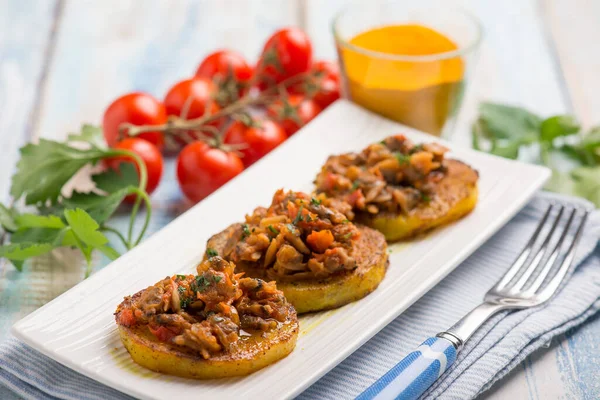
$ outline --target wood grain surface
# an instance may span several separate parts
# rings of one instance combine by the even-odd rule
[[[9,201],[10,180],[21,144],[40,137],[60,139],[86,122],[98,124],[107,104],[121,94],[134,90],[146,91],[160,98],[173,83],[192,74],[202,57],[216,48],[235,48],[254,62],[266,38],[278,27],[294,25],[304,28],[313,39],[315,57],[333,59],[335,55],[330,23],[334,16],[349,0],[102,0],[0,0],[0,200]],[[586,127],[600,123],[600,48],[596,43],[600,35],[600,2],[589,0],[459,0],[451,2],[470,11],[480,19],[485,31],[478,62],[468,86],[452,140],[466,146],[470,143],[469,129],[481,100],[503,101],[525,106],[543,115],[561,112],[575,113]],[[592,321],[557,340],[531,357],[482,397],[491,399],[600,399],[600,336],[600,316]],[[22,274],[0,260],[0,338],[4,337],[13,322],[57,296],[81,280],[83,276],[82,261],[75,252],[59,251],[30,263]],[[160,187],[153,197],[155,211],[149,234],[160,229],[188,207],[178,190],[171,159]],[[116,217],[113,226],[122,227],[127,223],[123,217]],[[0,398],[12,398],[8,390],[0,389]],[[98,269],[107,263],[99,256],[95,264]]]

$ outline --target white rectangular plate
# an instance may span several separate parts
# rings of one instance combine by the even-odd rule
[[[391,134],[404,133],[416,142],[429,141],[433,138],[372,114],[346,101],[339,101],[297,134],[254,166],[132,250],[96,274],[12,326],[14,335],[42,353],[85,375],[133,396],[150,399],[171,399],[188,397],[217,398],[288,398],[298,394],[354,351],[430,289],[511,218],[544,183],[549,176],[547,169],[503,159],[446,144],[452,151],[451,155],[472,165],[480,172],[480,198],[476,209],[464,219],[409,243],[391,246],[390,265],[385,279],[377,290],[362,300],[338,309],[301,318],[301,330],[296,349],[290,356],[248,377],[206,381],[195,381],[154,373],[134,364],[120,342],[112,313],[125,296],[134,293],[169,275],[191,272],[202,257],[207,239],[233,222],[237,222],[259,205],[268,205],[275,190],[281,188],[311,191],[313,179],[328,155],[358,150]]]

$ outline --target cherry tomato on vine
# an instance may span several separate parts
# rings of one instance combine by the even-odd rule
[[[187,145],[179,154],[177,160],[177,177],[181,190],[188,199],[194,202],[199,202],[234,177],[243,171],[244,167],[242,162],[238,156],[233,153],[227,152],[218,148],[214,148],[205,143],[200,141],[196,141]]]
[[[105,140],[110,147],[114,147],[120,140],[126,138],[126,134],[122,137],[119,132],[119,126],[124,123],[129,123],[135,125],[158,125],[166,123],[167,119],[167,114],[164,105],[155,98],[146,93],[134,92],[122,96],[117,99],[106,109],[103,119],[103,128]],[[154,132],[146,132],[135,136],[156,145],[160,150],[164,144],[164,138],[161,132],[158,131]]]
[[[131,151],[139,156],[145,164],[147,172],[147,179],[146,192],[149,194],[155,190],[159,184],[163,170],[163,158],[160,151],[156,146],[149,142],[139,138],[127,138],[115,145],[113,149],[119,149]],[[137,164],[131,157],[124,156],[110,158],[105,160],[107,166],[117,171],[119,170],[119,165],[124,162],[134,164],[139,175],[139,169]],[[127,196],[125,201],[132,202],[135,198],[135,196]]]
[[[312,99],[308,99],[300,95],[290,95],[285,98],[277,100],[267,108],[267,114],[281,125],[288,136],[292,135],[299,129],[319,114],[323,110]]]
[[[207,107],[209,107],[209,114],[213,114],[221,109],[215,100],[217,93],[217,87],[210,79],[204,78],[185,79],[177,83],[170,89],[165,97],[164,102],[168,116],[174,115],[186,119],[193,119],[201,117],[205,114]],[[184,132],[178,131],[175,137],[176,142],[183,146],[189,141],[198,139],[195,132],[191,131]],[[218,120],[208,124],[218,128],[222,122]],[[187,140],[182,137],[181,135],[187,135]]]
[[[271,84],[280,82],[295,75],[308,71],[311,65],[312,59],[312,46],[310,41],[306,34],[300,29],[292,27],[280,30],[271,36],[267,41],[258,62],[256,69],[257,78],[261,89],[265,88]]]
[[[234,121],[228,128],[225,134],[224,142],[227,144],[245,145],[248,146],[239,150],[243,154],[242,161],[247,168],[282,143],[287,139],[287,135],[281,126],[275,122],[267,119],[254,120],[250,125],[240,121]]]
[[[217,87],[210,79],[202,78],[196,78],[183,80],[177,83],[170,89],[165,97],[164,102],[166,109],[168,115],[173,115],[187,119],[193,119],[203,116],[208,106],[210,115],[217,112],[220,108],[214,98],[217,92]]]
[[[303,94],[313,99],[323,110],[336,100],[340,98],[340,84],[339,69],[337,64],[327,61],[316,61],[311,68],[313,76],[306,81],[288,88],[288,92],[295,94]]]
[[[253,69],[246,61],[242,55],[237,52],[230,50],[219,50],[208,55],[199,66],[194,76],[199,77],[209,78],[218,85],[220,90],[228,91],[234,89],[236,93],[226,93],[232,97],[240,97],[244,94],[253,73]]]

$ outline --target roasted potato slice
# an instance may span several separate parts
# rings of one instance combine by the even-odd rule
[[[407,214],[396,214],[385,212],[375,214],[357,213],[357,220],[383,233],[387,241],[396,241],[414,237],[419,234],[449,223],[459,219],[471,212],[475,208],[478,198],[478,189],[477,184],[478,176],[477,172],[467,165],[457,160],[450,159],[445,161],[446,173],[443,179],[433,185],[429,202],[420,204]]]
[[[176,275],[168,277],[126,299],[117,307],[115,318],[123,344],[135,362],[151,370],[187,378],[208,379],[246,375],[256,371],[285,357],[294,349],[298,334],[298,318],[294,309],[274,283],[242,276],[235,272],[235,265],[218,257],[211,257],[197,266],[198,275]]]
[[[255,263],[236,261],[236,271],[244,272],[246,276],[268,280],[274,279],[277,284],[278,289],[282,290],[286,298],[294,307],[299,314],[336,308],[360,299],[364,297],[376,289],[385,276],[388,264],[387,244],[383,235],[374,229],[358,225],[360,235],[353,245],[352,254],[356,261],[356,268],[348,271],[341,271],[325,278],[308,278],[295,280],[291,278],[280,278],[268,274],[266,269],[259,266]],[[208,240],[207,247],[225,258],[232,253],[234,246],[239,242],[243,224],[234,224]]]
[[[355,216],[355,221],[376,229],[383,233],[388,241],[408,239],[438,226],[449,223],[466,215],[474,208],[477,202],[478,192],[477,186],[478,174],[476,170],[458,160],[446,158],[447,148],[435,142],[416,144],[403,135],[395,135],[368,146],[358,153],[348,153],[330,156],[315,179],[316,192],[349,204]]]
[[[250,336],[244,337],[235,344],[231,351],[222,355],[205,359],[194,352],[158,341],[150,332],[147,327],[131,327],[119,326],[119,332],[122,342],[132,358],[136,363],[154,371],[187,378],[200,379],[208,379],[248,375],[269,365],[285,357],[294,350],[298,335],[298,321],[294,320],[284,324],[280,328],[264,333],[256,333]]]

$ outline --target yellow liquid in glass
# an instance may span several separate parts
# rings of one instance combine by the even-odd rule
[[[430,61],[396,61],[365,54],[343,47],[340,53],[347,79],[350,98],[357,103],[384,116],[433,134],[440,135],[445,122],[459,104],[464,72],[464,62],[460,57]],[[458,48],[454,42],[437,31],[421,25],[393,25],[378,28],[361,33],[350,40],[351,44],[364,49],[395,55],[415,56],[430,55],[452,51]]]

